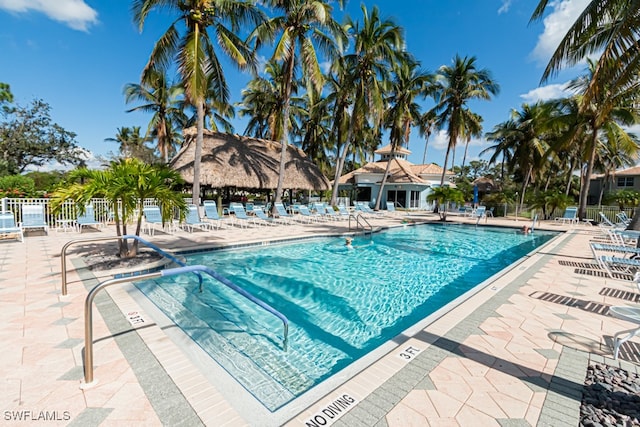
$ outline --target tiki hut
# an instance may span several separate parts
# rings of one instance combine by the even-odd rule
[[[200,181],[201,185],[216,188],[235,187],[245,189],[272,190],[277,188],[281,153],[281,146],[279,142],[205,130],[202,151]],[[329,182],[319,169],[299,148],[289,145],[287,149],[284,183],[284,189],[311,190],[327,190],[330,186]],[[192,127],[184,130],[185,142],[182,148],[170,162],[170,166],[177,171],[187,183],[193,183],[193,168],[196,139],[196,128]]]

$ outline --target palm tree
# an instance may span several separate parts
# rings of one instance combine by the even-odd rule
[[[415,101],[416,97],[426,94],[433,79],[433,76],[419,69],[419,65],[416,60],[407,54],[404,60],[395,66],[395,74],[387,101],[390,106],[386,114],[386,123],[390,131],[391,152],[376,200],[375,210],[379,210],[384,189],[391,163],[397,149],[402,146],[408,144],[412,126],[417,125],[421,117],[420,107]]]
[[[265,4],[275,9],[282,11],[282,15],[274,17],[256,28],[252,36],[258,47],[265,42],[274,40],[278,31],[281,35],[276,44],[272,60],[282,61],[284,78],[282,90],[283,112],[284,121],[281,142],[281,155],[278,182],[275,197],[275,202],[280,202],[282,197],[287,146],[289,135],[289,115],[292,87],[295,76],[295,67],[298,62],[307,81],[319,94],[324,84],[324,77],[320,68],[316,48],[318,48],[330,59],[337,56],[339,46],[345,36],[343,30],[332,17],[332,8],[326,0],[265,0]],[[335,43],[338,38],[339,44]]]
[[[425,146],[423,154],[422,164],[426,164],[427,155],[427,151],[429,139],[433,131],[435,124],[435,116],[432,110],[429,110],[422,115],[420,119],[418,124],[419,130],[420,135],[425,138]]]
[[[351,152],[349,146],[366,132],[370,130],[377,131],[381,126],[384,115],[385,107],[384,100],[385,86],[390,80],[390,70],[393,64],[401,61],[404,54],[404,36],[402,28],[390,19],[383,19],[380,15],[378,8],[374,6],[370,12],[362,5],[363,20],[361,24],[350,19],[347,20],[346,28],[353,39],[353,52],[343,57],[340,66],[340,81],[343,89],[349,91],[350,109],[350,119],[346,137],[340,153],[336,153],[337,160],[331,204],[336,205],[338,193],[339,179],[342,174],[347,155]],[[377,141],[378,137],[374,134],[369,140]]]
[[[114,214],[117,236],[127,235],[127,224],[137,212],[135,235],[140,236],[143,213],[143,202],[145,198],[153,198],[162,207],[163,219],[169,219],[176,208],[180,213],[181,218],[186,213],[187,207],[181,192],[177,191],[177,185],[182,184],[182,180],[178,172],[170,169],[164,165],[151,165],[132,158],[112,162],[109,168],[104,170],[77,169],[69,173],[69,180],[71,184],[60,188],[52,194],[52,209],[55,211],[61,208],[65,201],[72,199],[81,211],[93,197],[103,197],[108,200],[110,208]],[[133,244],[130,248],[125,240],[119,240],[119,253],[121,257],[136,257],[138,250],[138,241],[134,240]]]
[[[475,57],[469,57],[462,58],[456,55],[451,66],[441,66],[437,74],[434,88],[436,104],[433,110],[436,115],[436,124],[439,129],[446,128],[449,138],[440,185],[444,185],[449,155],[456,145],[460,136],[467,136],[472,123],[478,121],[479,116],[471,111],[467,105],[469,101],[477,99],[488,100],[499,92],[499,85],[493,80],[489,71],[485,69],[477,70]]]
[[[140,111],[154,113],[147,128],[146,139],[153,134],[157,139],[157,148],[166,164],[169,160],[169,154],[176,142],[172,139],[174,133],[174,125],[184,123],[184,115],[179,102],[183,94],[182,87],[169,81],[164,72],[153,70],[148,75],[146,80],[140,84],[129,83],[124,87],[125,102],[130,103],[136,101],[142,102],[142,105],[127,110],[127,112]]]
[[[145,136],[141,136],[141,129],[138,125],[131,128],[127,127],[118,128],[115,138],[105,138],[105,142],[117,142],[119,145],[119,151],[122,158],[136,158],[148,163],[155,163],[157,160],[152,149],[145,144],[150,140]]]
[[[553,76],[563,67],[576,65],[586,57],[592,55],[600,55],[590,80],[583,93],[586,105],[596,98],[604,99],[608,91],[614,93],[627,89],[631,86],[637,85],[640,72],[640,50],[637,46],[640,42],[640,22],[638,15],[640,4],[637,0],[591,0],[567,32],[552,56],[543,74],[542,82]],[[532,15],[531,21],[541,20],[550,0],[541,0]]]
[[[194,160],[193,201],[199,206],[200,186],[200,173],[205,111],[205,100],[212,84],[215,88],[215,92],[222,97],[220,101],[228,103],[229,90],[220,61],[213,42],[215,40],[220,48],[240,69],[255,68],[255,54],[237,34],[243,25],[257,25],[263,21],[263,15],[255,6],[253,2],[234,0],[217,1],[205,0],[133,0],[132,9],[135,23],[142,29],[150,10],[159,9],[177,14],[176,19],[156,43],[142,75],[142,82],[154,71],[167,69],[175,57],[181,76],[186,98],[197,109],[197,133]],[[178,26],[179,22],[184,24],[182,37]],[[213,36],[209,36],[209,31],[213,31]]]
[[[446,185],[447,186],[442,186],[433,188],[431,192],[427,196],[427,202],[436,202],[437,205],[442,206],[449,202],[461,204],[464,203],[464,194],[459,190]],[[438,211],[441,221],[446,221],[447,213],[446,205],[445,208]]]

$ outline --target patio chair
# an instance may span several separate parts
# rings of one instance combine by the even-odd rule
[[[345,219],[342,215],[335,211],[335,209],[331,206],[325,206],[325,209],[327,218],[331,219],[332,220],[337,221]]]
[[[478,206],[472,213],[471,217],[474,218],[480,219],[483,218],[487,219],[486,206]]]
[[[384,215],[382,212],[377,212],[372,209],[371,208],[366,202],[357,202],[355,206],[356,211],[358,211],[366,217],[371,218],[379,218]]]
[[[15,218],[13,213],[9,211],[0,212],[0,236],[7,237],[13,235],[21,242],[24,242],[23,230],[21,226],[15,222]]]
[[[255,216],[249,217],[246,212],[243,205],[239,203],[232,203],[230,206],[230,210],[235,214],[236,224],[242,226],[240,227],[245,228],[250,223],[256,224]]]
[[[625,228],[630,224],[631,220],[626,214],[624,211],[622,211],[618,213],[617,212],[616,217],[618,221],[618,224],[620,224]]]
[[[283,222],[272,217],[268,217],[266,213],[260,208],[254,206],[253,212],[255,216],[259,221],[255,222],[258,224],[271,225],[277,225],[277,222]]]
[[[197,206],[193,205],[189,205],[185,221],[181,224],[182,228],[187,230],[192,233],[194,229],[197,228],[203,231],[208,231],[212,230],[213,225],[209,222],[203,221],[200,217]]]
[[[159,206],[149,206],[143,208],[143,214],[145,220],[143,224],[143,229],[150,235],[154,236],[155,228],[159,225],[162,229],[163,223],[161,212]]]
[[[76,223],[78,227],[79,232],[81,233],[83,227],[102,227],[103,223],[100,222],[95,219],[95,211],[93,205],[86,205],[84,213],[82,215],[78,215],[76,219]]]
[[[395,203],[392,201],[387,201],[386,204],[387,211],[390,215],[395,216],[396,216],[401,213],[395,209]]]
[[[284,220],[282,221],[286,223],[290,223],[293,219],[293,215],[289,213],[288,213],[283,203],[279,202],[274,204],[278,217],[279,218]]]
[[[614,317],[637,324],[635,327],[630,329],[621,331],[615,334],[613,338],[614,348],[614,359],[617,360],[621,346],[626,342],[640,333],[640,307],[618,306],[613,306],[609,308],[609,313]]]
[[[640,260],[633,258],[628,258],[605,255],[600,255],[595,257],[599,266],[606,272],[610,278],[620,278],[619,275],[632,276],[640,269]],[[616,272],[619,277],[616,277]]]
[[[44,205],[40,204],[29,205],[25,204],[26,205],[22,205],[22,219],[21,226],[24,232],[25,232],[31,229],[43,229],[46,234],[48,234],[48,229],[49,227],[45,219],[45,212]]]
[[[220,216],[217,209],[217,205],[215,201],[209,200],[205,200],[203,203],[204,211],[205,215],[205,219],[211,222],[211,224],[219,228],[224,224],[227,222],[231,222],[226,219],[221,217]]]
[[[561,221],[563,225],[567,222],[570,224],[577,224],[578,220],[577,216],[577,212],[578,208],[574,206],[566,208],[562,217],[557,217],[556,216],[555,221]]]
[[[315,213],[320,216],[318,218],[322,220],[328,220],[333,219],[333,218],[329,216],[327,209],[324,203],[319,202],[315,202],[313,206],[314,206]]]
[[[341,218],[346,219],[348,219],[351,214],[350,213],[346,207],[347,206],[342,205],[338,205],[338,214]]]
[[[296,205],[299,213],[299,218],[300,218],[302,222],[303,220],[309,223],[316,221],[316,222],[320,220],[321,217],[322,216],[316,213],[311,213],[308,207],[304,205]]]

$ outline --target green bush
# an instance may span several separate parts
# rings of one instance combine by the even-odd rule
[[[36,195],[35,181],[28,177],[20,175],[9,175],[7,176],[0,177],[0,198],[8,197],[10,198],[33,197]]]

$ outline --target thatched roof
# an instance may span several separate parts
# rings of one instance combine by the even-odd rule
[[[204,136],[201,163],[200,184],[216,188],[233,187],[252,189],[276,189],[278,181],[281,147],[278,142],[204,130]],[[288,145],[284,181],[284,189],[317,190],[329,190],[329,182],[316,165],[308,159],[304,153],[296,147]],[[189,128],[184,130],[185,142],[183,147],[171,161],[170,166],[179,172],[186,182],[193,183],[193,167],[195,148],[196,128]]]

